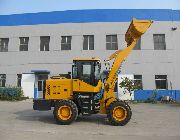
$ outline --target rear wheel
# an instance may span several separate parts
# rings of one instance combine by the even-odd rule
[[[112,102],[109,106],[107,110],[107,117],[109,121],[112,125],[119,126],[119,125],[122,126],[127,124],[131,118],[132,114],[130,107],[128,104],[122,101],[116,101]]]
[[[77,119],[78,114],[78,110],[76,105],[73,101],[69,100],[62,100],[58,101],[55,105],[54,112],[54,117],[56,121],[58,124],[67,125],[71,123],[75,120]]]

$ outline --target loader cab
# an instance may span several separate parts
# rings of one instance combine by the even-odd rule
[[[78,79],[83,81],[93,86],[96,86],[97,85],[99,80],[100,80],[100,73],[101,67],[100,60],[97,58],[90,58],[86,59],[74,59],[73,62],[74,63],[72,67],[72,78],[74,79]]]

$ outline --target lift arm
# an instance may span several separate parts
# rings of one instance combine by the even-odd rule
[[[101,112],[104,112],[109,105],[112,101],[116,100],[115,94],[114,93],[114,89],[118,74],[119,69],[121,65],[126,58],[130,53],[132,49],[133,49],[140,38],[147,30],[151,25],[154,22],[150,20],[141,20],[133,19],[125,35],[125,40],[127,43],[127,48],[126,48],[123,50],[119,50],[114,53],[109,57],[107,61],[114,59],[114,61],[104,84],[104,92],[102,100],[100,101],[101,105]]]

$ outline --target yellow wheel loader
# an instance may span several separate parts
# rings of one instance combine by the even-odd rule
[[[107,117],[110,123],[117,126],[121,125],[122,126],[127,124],[131,118],[132,113],[129,105],[125,102],[118,99],[117,98],[114,92],[115,83],[116,83],[119,70],[122,63],[130,53],[135,46],[142,34],[144,34],[153,22],[150,20],[139,20],[133,19],[125,35],[125,39],[127,43],[127,47],[123,50],[119,50],[110,56],[106,61],[114,60],[111,67],[108,72],[104,84],[101,79],[101,64],[99,58],[77,58],[73,60],[72,71],[72,78],[68,77],[68,78],[60,76],[55,76],[50,79],[44,81],[43,99],[34,99],[33,102],[34,102],[33,106],[34,110],[51,110],[51,108],[54,108],[54,117],[57,123],[65,125],[69,124],[76,120],[79,114],[85,115],[89,115],[97,113],[107,114]]]

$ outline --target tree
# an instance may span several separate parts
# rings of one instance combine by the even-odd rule
[[[135,82],[135,81],[130,79],[126,77],[124,78],[122,78],[122,82],[119,84],[120,88],[124,88],[124,89],[123,93],[126,94],[127,90],[130,94],[131,96],[132,92],[133,91],[142,89],[142,87],[141,83],[137,82]]]

